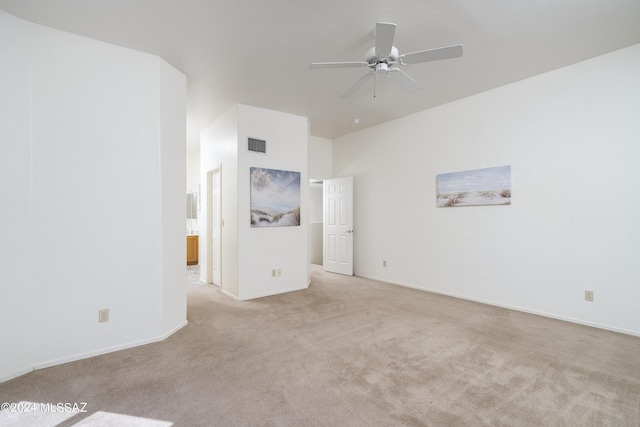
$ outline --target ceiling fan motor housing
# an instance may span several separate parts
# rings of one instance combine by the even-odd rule
[[[398,55],[398,50],[396,47],[392,47],[390,54],[386,56],[377,56],[375,51],[375,47],[373,47],[367,51],[365,56],[366,58],[366,62],[377,69],[377,65],[384,63],[390,65],[397,63]]]

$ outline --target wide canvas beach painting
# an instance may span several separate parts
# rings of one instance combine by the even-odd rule
[[[509,205],[511,201],[511,165],[442,174],[437,175],[437,207],[452,207],[494,205]]]
[[[301,195],[300,172],[296,172],[252,167],[250,171],[251,176],[250,181],[251,189],[250,193],[251,201],[251,227],[267,227],[300,226],[300,199]]]

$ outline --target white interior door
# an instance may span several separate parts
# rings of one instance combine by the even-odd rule
[[[323,201],[324,209],[324,253],[323,262],[325,271],[348,275],[353,275],[353,177],[343,177],[328,180],[324,180],[324,197]]]
[[[211,259],[212,283],[219,286],[221,285],[221,200],[220,170],[217,169],[210,174],[211,192],[211,228],[212,232],[211,247]]]

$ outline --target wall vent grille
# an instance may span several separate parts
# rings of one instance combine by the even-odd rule
[[[266,140],[262,140],[254,138],[249,137],[248,140],[248,150],[252,152],[262,153],[266,154]]]

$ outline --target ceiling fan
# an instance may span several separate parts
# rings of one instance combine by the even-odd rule
[[[419,84],[396,65],[408,65],[425,62],[454,58],[462,56],[463,46],[459,44],[450,46],[413,52],[400,55],[398,50],[393,44],[397,24],[380,22],[376,26],[374,31],[375,39],[375,46],[367,51],[365,55],[365,61],[341,62],[326,62],[312,63],[309,68],[334,68],[357,67],[368,67],[369,71],[352,85],[340,98],[348,98],[369,80],[379,74],[384,74],[398,84],[408,92],[412,93],[422,88]]]

